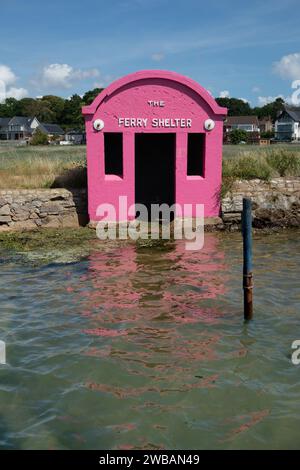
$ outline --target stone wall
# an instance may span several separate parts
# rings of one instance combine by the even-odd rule
[[[47,189],[40,189],[36,190],[0,190],[0,230],[31,230],[46,227],[54,228],[65,227],[76,227],[87,223],[87,199],[85,190]]]
[[[53,228],[66,227],[76,227],[88,224],[87,207],[86,190],[48,189],[40,190],[0,190],[0,231],[7,230],[30,230],[47,227]],[[289,226],[293,227],[300,226],[300,178],[275,178],[268,182],[260,180],[236,181],[229,192],[225,196],[222,201],[221,219],[217,218],[206,222],[219,229],[223,228],[231,230],[238,229],[241,221],[242,199],[245,195],[253,200],[253,226],[259,228],[281,226]]]
[[[256,180],[242,181],[236,181],[233,185],[231,189],[222,200],[222,217],[225,227],[230,228],[234,228],[240,224],[242,208],[242,200],[244,196],[252,198],[253,216],[253,226],[259,228],[281,226],[300,227],[300,177],[297,178],[275,178],[269,181]]]

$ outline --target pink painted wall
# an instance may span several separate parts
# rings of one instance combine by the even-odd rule
[[[96,211],[99,204],[108,202],[118,208],[119,196],[127,195],[129,205],[134,204],[135,184],[135,132],[165,133],[176,133],[176,176],[175,181],[176,203],[182,204],[193,203],[203,203],[205,207],[205,217],[218,216],[220,208],[217,195],[221,184],[223,119],[227,112],[227,108],[221,108],[207,91],[194,81],[173,72],[157,71],[143,71],[126,76],[115,82],[98,95],[92,104],[83,108],[86,125],[87,141],[88,187],[88,196],[89,216],[92,221],[97,220]],[[104,154],[104,132],[123,132],[123,178],[105,175]],[[199,133],[206,132],[205,165],[204,177],[198,176],[187,176],[187,138],[188,132]],[[192,119],[191,128],[182,127],[172,128],[152,127],[151,123],[153,118],[179,118]],[[118,118],[148,118],[147,127],[128,127],[120,126]],[[214,130],[206,131],[204,127],[205,119],[214,119],[215,125]],[[105,125],[103,130],[97,131],[93,128],[93,124],[96,119],[101,119]],[[147,100],[164,101],[164,107],[151,107]],[[120,213],[120,220],[125,220]]]

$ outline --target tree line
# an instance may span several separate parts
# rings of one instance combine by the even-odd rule
[[[18,100],[14,98],[7,98],[4,103],[0,104],[0,117],[5,117],[10,118],[16,116],[22,116],[37,117],[40,122],[58,124],[65,130],[74,129],[84,129],[84,121],[81,110],[83,105],[89,105],[102,90],[101,88],[96,88],[85,93],[82,97],[77,94],[72,95],[68,100],[54,95],[46,95],[40,98],[25,98]]]
[[[0,104],[0,117],[27,116],[31,117],[35,116],[42,122],[58,124],[65,130],[74,129],[84,129],[84,122],[81,111],[82,106],[89,105],[102,90],[98,87],[85,93],[82,97],[76,94],[67,99],[52,95],[47,95],[40,98],[25,98],[18,100],[11,98],[7,98],[4,103]],[[274,122],[278,114],[284,108],[284,102],[280,97],[274,101],[261,107],[251,107],[249,103],[237,98],[215,98],[220,106],[228,107],[228,116],[237,115],[235,116],[246,115],[255,115],[259,118],[270,116]]]
[[[237,98],[216,98],[216,100],[220,106],[228,108],[228,115],[231,116],[252,115],[256,115],[259,119],[270,116],[273,122],[275,121],[278,115],[284,108],[285,101],[281,98],[277,98],[276,100],[261,107],[251,107],[249,103]]]

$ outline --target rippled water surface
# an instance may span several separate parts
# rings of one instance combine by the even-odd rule
[[[255,321],[245,325],[242,318],[241,259],[242,245],[240,235],[206,234],[204,250],[197,252],[185,251],[185,244],[180,241],[150,245],[132,244],[94,246],[89,255],[74,261],[58,256],[50,262],[39,260],[39,254],[24,255],[2,252],[0,267],[0,338],[7,343],[7,366],[0,365],[0,447],[29,449],[121,449],[300,448],[300,367],[291,363],[291,343],[300,337],[299,282],[300,245],[298,232],[284,232],[273,235],[255,236]]]

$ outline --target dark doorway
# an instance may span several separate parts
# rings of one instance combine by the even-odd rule
[[[165,203],[171,205],[175,203],[175,134],[135,134],[135,202],[144,204],[147,208],[150,217],[151,204],[161,204]]]

